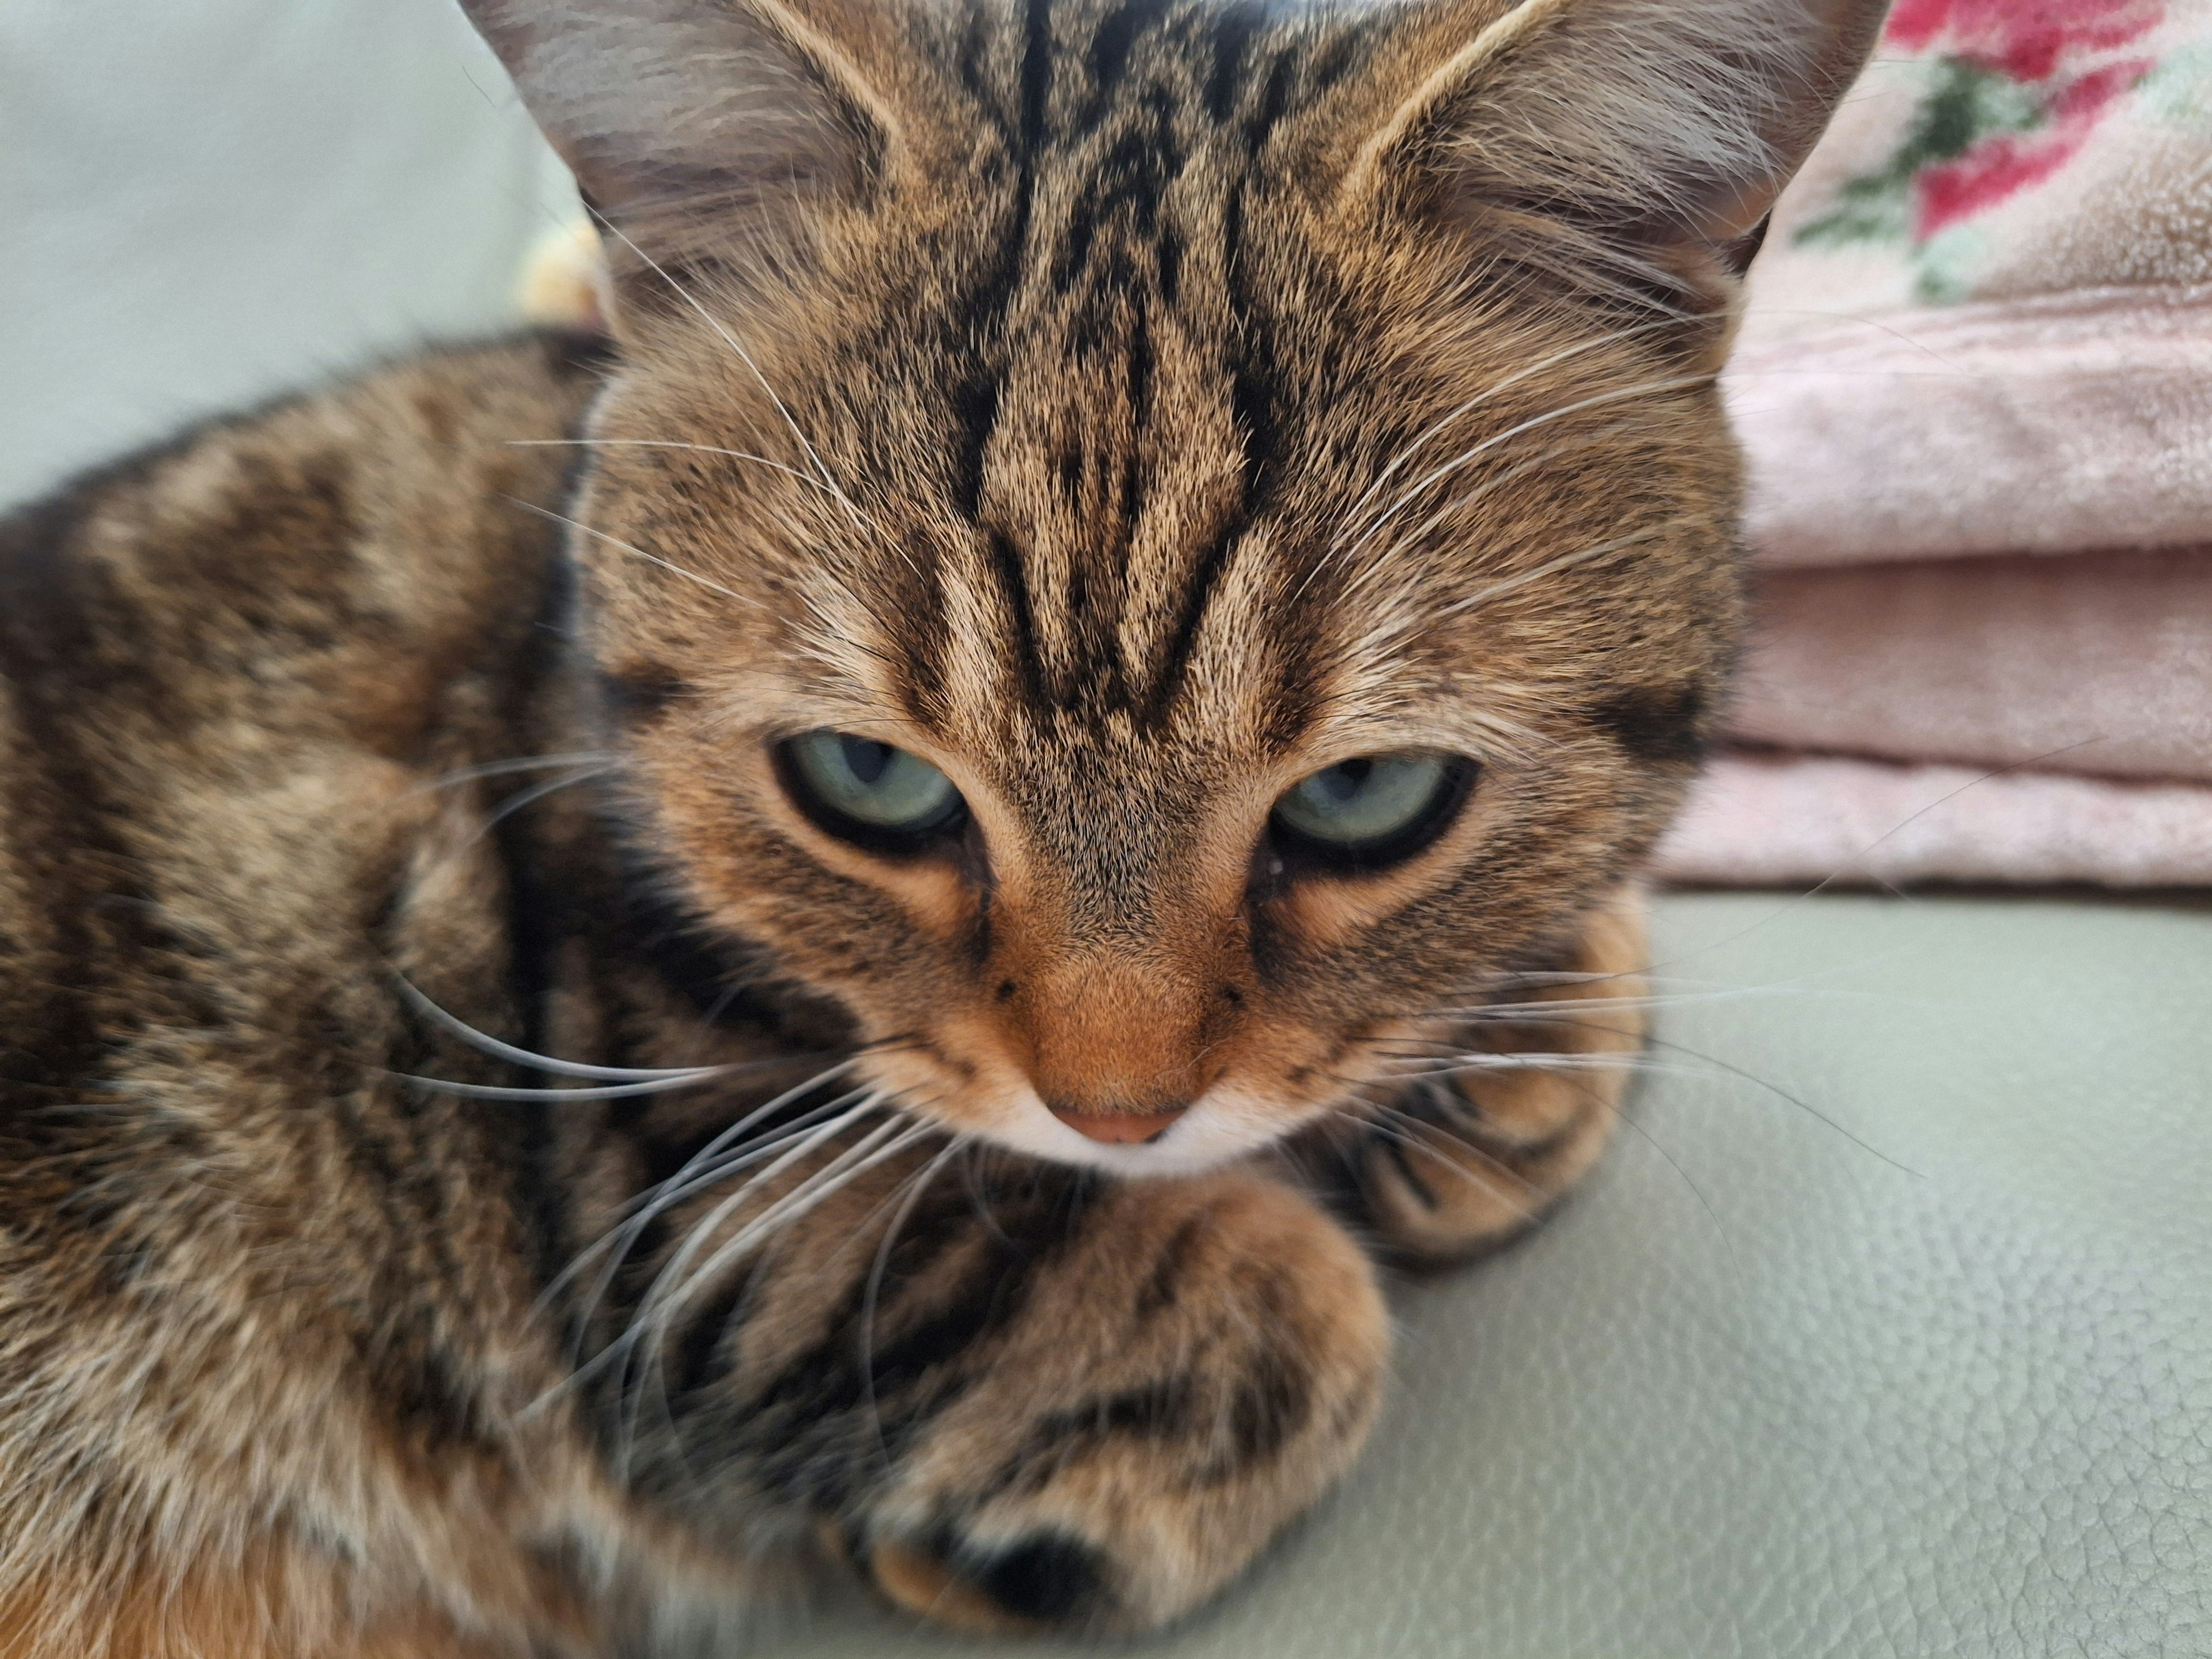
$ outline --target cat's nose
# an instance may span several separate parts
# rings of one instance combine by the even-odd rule
[[[1047,1106],[1054,1117],[1083,1135],[1105,1144],[1127,1144],[1148,1142],[1158,1139],[1188,1109],[1187,1103],[1167,1109],[1146,1112],[1085,1111],[1060,1105]]]

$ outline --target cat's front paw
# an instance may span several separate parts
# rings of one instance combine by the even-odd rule
[[[1233,1175],[1112,1186],[1066,1256],[1036,1276],[1008,1341],[957,1401],[935,1414],[861,1513],[846,1521],[843,1546],[880,1592],[900,1607],[934,1621],[970,1630],[1145,1630],[1176,1617],[1218,1589],[1342,1472],[1365,1438],[1377,1403],[1388,1346],[1386,1316],[1370,1262],[1341,1229],[1301,1194],[1255,1176]]]
[[[1466,1259],[1515,1237],[1538,1221],[1593,1165],[1609,1138],[1648,1028],[1645,930],[1641,904],[1632,894],[1596,914],[1554,972],[1530,976],[1456,1026],[1451,1042],[1418,1051],[1413,1064],[1431,1072],[1374,1110],[1344,1154],[1363,1218],[1388,1251],[1410,1262],[1439,1264]]]

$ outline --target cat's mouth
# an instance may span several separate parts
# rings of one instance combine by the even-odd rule
[[[1120,1088],[1099,1087],[1053,1097],[1006,1047],[981,1040],[985,1030],[952,1015],[926,1036],[915,1034],[862,1051],[866,1083],[910,1116],[960,1137],[1053,1164],[1139,1177],[1200,1174],[1267,1150],[1331,1116],[1364,1116],[1366,1088],[1389,1081],[1376,1058],[1394,1037],[1411,1037],[1418,1023],[1388,1018],[1361,1023],[1345,1031],[1279,1024],[1212,1045],[1216,1063],[1186,1101],[1166,1092],[1157,1077],[1124,1073]]]
[[[914,1074],[930,1066],[917,1056],[886,1056],[880,1082],[917,1117],[933,1121],[949,1131],[1047,1162],[1130,1176],[1184,1176],[1206,1171],[1259,1151],[1328,1110],[1324,1102],[1302,1107],[1226,1080],[1214,1084],[1187,1104],[1170,1111],[1084,1113],[1053,1109],[1027,1080],[1011,1072],[994,1078],[971,1072],[957,1088]]]
[[[1279,1103],[1263,1103],[1233,1087],[1217,1085],[1188,1106],[1172,1113],[1112,1115],[1107,1121],[1071,1122],[1072,1115],[1053,1112],[1030,1089],[1024,1088],[1009,1102],[993,1139],[1012,1149],[1057,1162],[1130,1175],[1194,1174],[1224,1164],[1279,1139],[1291,1123]]]

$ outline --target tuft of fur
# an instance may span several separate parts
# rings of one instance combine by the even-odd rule
[[[1526,1226],[1598,1153],[1644,1028],[1635,879],[1715,720],[1740,623],[1737,465],[1714,392],[1739,247],[1863,53],[1878,8],[1821,0],[1444,0],[1308,10],[1166,0],[469,0],[602,215],[617,281],[614,343],[546,335],[424,357],[193,434],[76,483],[0,532],[0,1656],[629,1655],[708,1642],[793,1562],[842,1559],[915,1612],[973,1627],[1149,1628],[1211,1595],[1347,1465],[1371,1424],[1388,1355],[1376,1261],[1453,1261]],[[1475,781],[1432,845],[1367,874],[1291,867],[1264,832],[1283,792],[1340,759],[1412,749],[1462,757]],[[776,744],[823,726],[878,737],[936,763],[969,802],[964,840],[897,858],[828,835],[785,789]],[[1158,1143],[1099,1145],[1048,1111],[1182,1114]]]

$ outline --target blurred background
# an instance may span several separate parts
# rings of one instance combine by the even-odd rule
[[[67,472],[165,434],[183,421],[273,394],[431,338],[467,337],[511,325],[517,272],[527,246],[578,210],[569,179],[514,100],[506,74],[450,0],[8,0],[0,6],[0,214],[8,250],[0,262],[0,322],[9,395],[0,401],[0,508],[36,493]]]

